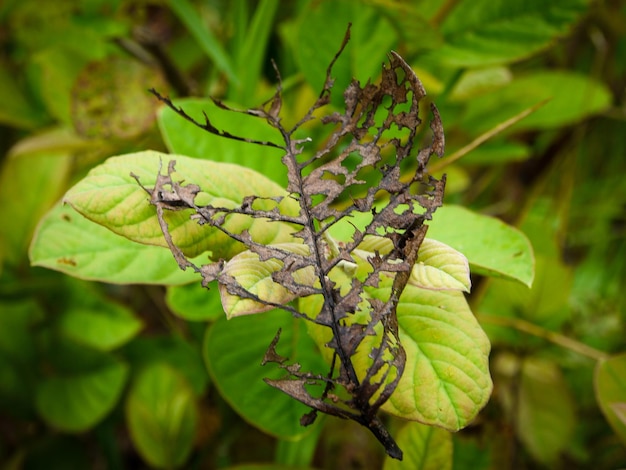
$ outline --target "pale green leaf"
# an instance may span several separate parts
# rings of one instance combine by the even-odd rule
[[[425,470],[452,470],[453,447],[451,434],[445,430],[415,422],[409,422],[401,429],[396,438],[397,443],[404,453],[402,461],[386,457],[382,470],[399,470],[407,468]]]
[[[106,228],[83,217],[70,207],[58,204],[41,220],[32,241],[29,254],[32,265],[49,268],[78,278],[118,284],[157,284],[174,285],[187,283],[198,279],[198,275],[189,270],[182,271],[167,248],[139,244],[114,233]],[[205,256],[196,261],[206,260]]]
[[[457,291],[433,291],[408,286],[402,295],[397,311],[401,342],[408,356],[404,373],[398,386],[383,409],[403,418],[419,421],[425,424],[435,425],[451,431],[456,431],[468,425],[489,400],[492,388],[488,359],[490,348],[489,340],[474,317],[462,293]]]
[[[114,407],[123,389],[128,373],[128,366],[111,356],[102,356],[98,362],[87,369],[50,377],[39,382],[36,392],[36,409],[47,424],[57,429],[68,432],[77,432],[84,431],[92,427],[102,420]]]
[[[470,292],[471,284],[469,266],[467,260],[463,254],[439,241],[429,238],[425,238],[419,248],[417,261],[409,279],[410,284],[421,288],[437,290],[460,290]],[[389,239],[381,237],[367,237],[354,253],[356,257],[364,261],[373,256],[376,251],[380,253],[388,253],[392,246]]]
[[[439,290],[461,290],[469,293],[471,287],[470,272],[468,262],[465,256],[442,242],[432,239],[426,238],[420,246],[418,253],[418,259],[413,269],[409,283],[415,286],[428,289]]]
[[[429,228],[429,236],[446,244],[462,253],[467,257],[472,271],[480,274],[514,280],[518,281],[527,286],[532,285],[534,274],[534,258],[532,248],[526,236],[519,230],[496,219],[473,212],[459,206],[443,205],[435,214]]]
[[[149,203],[149,196],[129,173],[137,175],[144,186],[150,187],[154,185],[160,168],[166,169],[170,160],[176,160],[175,180],[198,185],[203,190],[198,196],[202,203],[231,208],[238,206],[246,196],[274,197],[286,194],[283,189],[255,171],[236,165],[189,158],[184,156],[163,154],[153,151],[146,151],[111,158],[89,172],[87,176],[67,192],[65,200],[84,216],[134,241],[148,245],[167,246],[157,219],[155,208]],[[213,259],[228,259],[243,250],[243,246],[217,229],[199,225],[196,221],[190,219],[191,210],[166,211],[165,217],[174,242],[187,256],[193,257],[210,250]],[[222,226],[233,233],[248,230],[253,239],[260,243],[267,244],[290,241],[292,228],[286,224],[251,218],[241,215],[231,215]],[[281,204],[281,210],[293,215],[298,213],[298,203],[290,198],[285,198]],[[257,202],[259,209],[269,209],[275,207],[275,202],[267,200]]]
[[[322,359],[315,345],[307,334],[304,322],[283,311],[274,310],[260,315],[250,315],[238,317],[228,320],[222,318],[209,327],[203,346],[204,358],[212,378],[220,393],[236,412],[247,421],[264,432],[283,439],[296,440],[312,431],[311,428],[302,427],[299,423],[301,416],[311,410],[293,398],[266,384],[262,378],[278,379],[284,377],[284,371],[270,364],[264,367],[260,367],[260,362],[279,328],[283,330],[277,348],[278,353],[301,365],[303,370],[324,374],[328,372],[328,367]]]
[[[168,469],[178,467],[185,463],[193,446],[198,420],[198,413],[195,404],[193,390],[181,375],[168,364],[156,363],[144,369],[135,379],[128,395],[126,405],[126,417],[132,440],[139,453],[151,466]]]
[[[596,366],[595,375],[595,392],[597,401],[605,417],[615,432],[624,444],[626,444],[626,354],[620,354],[598,362]]]
[[[529,358],[523,361],[521,373],[517,426],[518,435],[530,453],[539,461],[549,466],[556,464],[559,455],[569,447],[576,425],[574,402],[564,377],[556,364],[551,361],[535,358]]]
[[[250,251],[244,251],[234,257],[225,264],[222,274],[232,277],[247,291],[256,296],[260,301],[241,298],[228,292],[228,287],[222,284],[219,286],[222,304],[228,318],[243,315],[264,312],[274,308],[266,303],[285,304],[297,296],[272,279],[272,273],[277,272],[283,268],[283,262],[273,258],[263,261],[259,261],[259,255]],[[312,266],[292,273],[295,282],[305,285],[313,285],[316,278]],[[300,254],[307,255],[309,250],[306,245],[294,243],[273,245],[273,248]]]
[[[558,37],[566,34],[576,20],[586,9],[588,1],[584,0],[554,0],[550,2],[535,0],[478,0],[470,2],[461,2],[455,5],[441,27],[445,40],[445,46],[436,50],[437,61],[459,67],[476,67],[513,62],[530,56],[547,47]]]

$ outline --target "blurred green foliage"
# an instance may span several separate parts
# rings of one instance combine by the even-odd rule
[[[6,469],[73,468],[224,468],[245,462],[259,468],[430,468],[474,469],[575,468],[611,469],[626,467],[626,294],[626,3],[622,0],[436,0],[336,0],[252,1],[132,0],[6,0],[0,4],[0,374],[0,460]],[[29,263],[32,236],[79,214],[55,205],[72,185],[109,156],[148,149],[246,165],[284,185],[283,168],[253,146],[216,140],[166,111],[145,91],[152,86],[181,100],[192,114],[207,109],[215,125],[259,139],[272,139],[271,129],[213,110],[204,98],[212,95],[241,108],[259,105],[272,95],[276,82],[270,59],[274,59],[284,81],[284,121],[296,122],[312,103],[349,22],[353,22],[352,39],[334,71],[338,91],[352,78],[375,80],[389,50],[396,50],[413,66],[442,115],[449,155],[463,155],[453,163],[435,162],[449,177],[446,203],[499,218],[520,228],[533,244],[536,272],[531,289],[511,280],[482,278],[481,264],[473,264],[474,286],[469,302],[493,344],[491,363],[495,389],[490,403],[468,429],[455,434],[393,419],[389,422],[403,443],[420,443],[402,464],[386,461],[372,438],[329,418],[311,428],[292,429],[301,409],[286,417],[251,377],[266,372],[255,362],[280,323],[263,315],[226,322],[215,291],[200,291],[176,266],[154,273],[149,264],[164,252],[113,251],[109,232],[91,223],[61,237],[44,238],[49,250],[65,251],[74,237],[92,240],[94,251],[80,254],[86,261],[103,252],[90,279],[114,279],[107,283],[79,280]],[[547,98],[547,105],[465,155],[463,148],[486,131]],[[460,215],[453,234],[471,241],[473,226]],[[310,355],[312,347],[295,327],[287,332],[299,341],[295,354]],[[144,268],[154,285],[127,284]],[[58,217],[38,223],[50,209]],[[312,138],[323,136],[319,128],[309,128]],[[333,104],[341,105],[340,93],[334,93]],[[258,331],[273,330],[266,341]]]

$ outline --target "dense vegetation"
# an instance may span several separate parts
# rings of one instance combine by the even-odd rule
[[[570,468],[614,469],[626,466],[626,335],[624,330],[626,270],[626,2],[574,0],[304,1],[20,1],[0,4],[0,143],[3,155],[0,170],[0,458],[7,468],[226,468],[246,463],[275,468],[431,468],[435,469]],[[284,370],[259,365],[279,327],[278,353],[322,375],[332,361],[327,336],[280,309],[265,311],[224,289],[230,278],[246,283],[234,260],[255,271],[266,267],[230,238],[195,223],[184,210],[160,216],[139,182],[151,190],[175,154],[177,181],[200,186],[204,202],[240,212],[244,196],[282,197],[293,180],[280,163],[284,150],[219,136],[193,125],[147,91],[154,88],[202,123],[204,111],[216,129],[251,140],[277,142],[277,129],[258,117],[228,111],[207,97],[214,97],[239,110],[275,103],[278,70],[282,79],[280,122],[312,141],[302,155],[312,155],[330,142],[328,129],[317,121],[299,122],[327,87],[327,68],[337,52],[350,22],[352,38],[332,68],[333,91],[323,113],[344,112],[350,79],[379,84],[382,65],[394,50],[413,68],[427,92],[419,112],[426,125],[433,117],[424,103],[436,102],[445,132],[446,156],[428,162],[428,173],[447,180],[443,206],[436,210],[398,308],[399,336],[408,355],[401,384],[379,414],[404,453],[404,461],[391,459],[366,429],[353,422],[321,416],[308,428],[298,422],[310,409],[262,381],[284,377]],[[365,289],[364,264],[384,249],[374,243],[361,260],[327,273],[338,286],[361,276],[360,296],[378,305],[388,284]],[[270,247],[282,242],[298,254],[289,225],[246,224],[226,226],[234,234],[251,233]],[[224,258],[229,276],[220,288],[204,289],[196,272],[178,269],[183,255],[197,266]],[[318,236],[339,251],[369,222],[358,219]],[[275,288],[265,302],[291,304],[295,313],[316,309]],[[443,326],[430,330],[407,327],[409,318],[423,318],[430,307]],[[182,252],[173,257],[163,234],[164,216]],[[336,201],[339,208],[359,200],[352,191]],[[468,383],[459,371],[473,367],[478,371]],[[402,177],[411,180],[417,168],[405,164]],[[284,214],[297,216],[286,197]],[[417,134],[428,144],[429,132]]]

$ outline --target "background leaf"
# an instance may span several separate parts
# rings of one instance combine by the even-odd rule
[[[65,152],[39,152],[31,154],[22,154],[4,159],[0,172],[0,219],[4,221],[0,226],[0,243],[4,248],[4,257],[13,264],[20,262],[26,253],[29,242],[38,220],[56,201],[61,196],[70,168],[70,155]]]
[[[179,317],[191,321],[214,321],[224,316],[224,312],[218,290],[213,284],[209,290],[201,285],[199,278],[196,281],[189,284],[178,286],[168,286],[165,299],[169,308]]]
[[[545,105],[512,127],[517,131],[532,129],[553,129],[561,126],[573,124],[589,116],[606,110],[611,104],[611,92],[605,85],[580,73],[557,71],[539,71],[515,78],[511,83],[470,102],[461,123],[464,127],[472,130],[472,135],[478,135],[522,111],[530,105],[549,99]]]
[[[158,363],[146,368],[135,378],[126,402],[126,416],[133,442],[142,457],[153,466],[159,468],[176,468],[184,464],[191,450],[198,420],[193,391],[181,375],[168,365]]]
[[[597,364],[595,374],[595,391],[597,401],[605,417],[621,440],[626,444],[626,422],[623,413],[623,406],[626,402],[626,354],[619,354]]]
[[[344,90],[353,77],[364,83],[369,79],[374,81],[380,73],[380,64],[388,52],[394,48],[397,36],[388,20],[370,5],[343,0],[329,2],[309,2],[300,17],[300,21],[297,26],[294,57],[299,67],[316,94],[322,89],[327,67],[342,41],[347,27],[347,20],[352,22],[351,34],[352,39],[342,55],[342,60],[338,61],[333,68],[333,76],[336,80],[335,90]],[[341,108],[344,104],[342,92],[334,92],[332,96],[333,104]],[[381,60],[372,61],[370,57],[377,57]],[[319,31],[326,31],[322,36]]]
[[[38,384],[36,395],[36,407],[41,416],[50,426],[66,432],[78,432],[87,430],[103,419],[113,408],[117,402],[125,384],[128,373],[127,365],[111,356],[89,353],[91,363],[72,372],[61,373],[55,376],[45,379]]]
[[[75,341],[97,349],[105,351],[114,349],[128,341],[138,333],[142,327],[142,322],[134,316],[133,312],[127,308],[98,298],[94,295],[94,301],[87,303],[78,303],[63,311],[57,321],[60,333]]]
[[[478,214],[458,206],[444,205],[435,214],[429,228],[429,236],[450,246],[464,254],[467,258],[473,271],[479,274],[506,278],[518,281],[528,286],[532,284],[534,273],[534,260],[532,248],[528,240],[522,232],[494,218]]]
[[[567,449],[570,444],[573,435],[576,419],[573,402],[566,383],[557,365],[550,361],[534,358],[529,358],[523,361],[519,402],[518,431],[522,441],[530,452],[540,461],[548,465],[553,464],[559,455]]]
[[[397,436],[397,442],[400,447],[405,450],[403,460],[400,461],[387,457],[382,470],[396,470],[410,468],[424,470],[452,470],[452,462],[453,451],[452,438],[449,432],[439,428],[431,426],[427,426],[420,423],[412,422],[403,426]]]
[[[512,62],[525,58],[548,46],[556,38],[565,34],[579,16],[586,10],[587,0],[556,0],[549,3],[533,0],[480,0],[471,2],[458,2],[443,23],[441,28],[445,41],[443,47],[436,52],[439,60],[451,66],[464,67],[484,66]]]
[[[251,424],[267,433],[284,439],[295,440],[312,431],[299,425],[300,417],[311,409],[287,395],[271,387],[264,382],[263,378],[277,379],[283,377],[284,372],[271,364],[264,367],[259,367],[260,362],[279,328],[282,329],[281,338],[277,348],[278,352],[292,361],[300,363],[303,369],[317,373],[326,373],[327,366],[321,358],[315,345],[307,335],[304,322],[295,319],[288,313],[276,309],[262,314],[238,317],[231,320],[221,319],[216,322],[208,329],[203,348],[204,358],[210,373],[221,394],[238,414]]]

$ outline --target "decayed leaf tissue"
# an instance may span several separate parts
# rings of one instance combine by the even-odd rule
[[[371,430],[392,457],[402,459],[402,452],[377,416],[378,409],[391,396],[403,373],[406,357],[399,339],[396,309],[417,258],[417,254],[427,229],[425,223],[442,203],[445,179],[438,180],[426,174],[425,168],[432,154],[443,155],[444,133],[437,108],[431,104],[430,144],[422,148],[417,145],[423,126],[418,107],[426,92],[415,73],[399,55],[392,52],[378,85],[353,81],[344,92],[345,110],[321,116],[321,123],[331,129],[322,146],[296,136],[296,132],[329,102],[333,84],[331,69],[349,39],[349,29],[340,49],[328,67],[324,86],[318,98],[301,120],[288,130],[282,126],[280,116],[282,101],[280,84],[273,98],[262,108],[240,111],[264,119],[282,134],[284,145],[251,140],[219,130],[205,115],[205,123],[197,122],[166,98],[153,91],[163,101],[184,118],[207,131],[224,137],[284,149],[282,160],[288,175],[287,195],[269,199],[250,195],[236,208],[196,204],[196,195],[202,190],[197,186],[174,180],[175,160],[169,161],[166,174],[159,174],[155,187],[149,190],[165,239],[182,269],[190,267],[202,275],[204,285],[216,279],[224,296],[233,296],[247,301],[251,313],[279,307],[332,332],[332,340],[325,345],[334,352],[329,374],[321,375],[301,370],[299,364],[291,364],[275,350],[281,336],[279,331],[269,347],[263,362],[277,362],[285,371],[284,378],[265,382],[313,408],[301,421],[303,425],[311,424],[319,412],[357,421]],[[226,260],[198,267],[191,263],[173,243],[162,211],[192,209],[192,218],[223,232],[241,243],[261,262],[272,262],[271,279],[284,296],[264,298],[245,287]],[[294,244],[267,245],[258,242],[246,231],[234,232],[224,228],[224,221],[235,214],[290,224],[293,228]],[[367,258],[365,265],[357,263],[355,249],[375,236],[387,240],[388,249]],[[371,336],[376,337],[376,346],[367,352],[370,360],[367,370],[358,370],[353,359],[364,339]],[[321,310],[314,316],[303,313],[291,299],[313,298],[321,298]],[[348,224],[352,231],[351,241],[337,243],[328,233],[334,224]],[[370,214],[371,221],[362,231],[351,225],[350,218],[357,213]],[[285,196],[299,203],[299,213],[289,215],[280,211]],[[386,300],[368,295],[368,289],[377,289],[383,281],[390,285]]]

